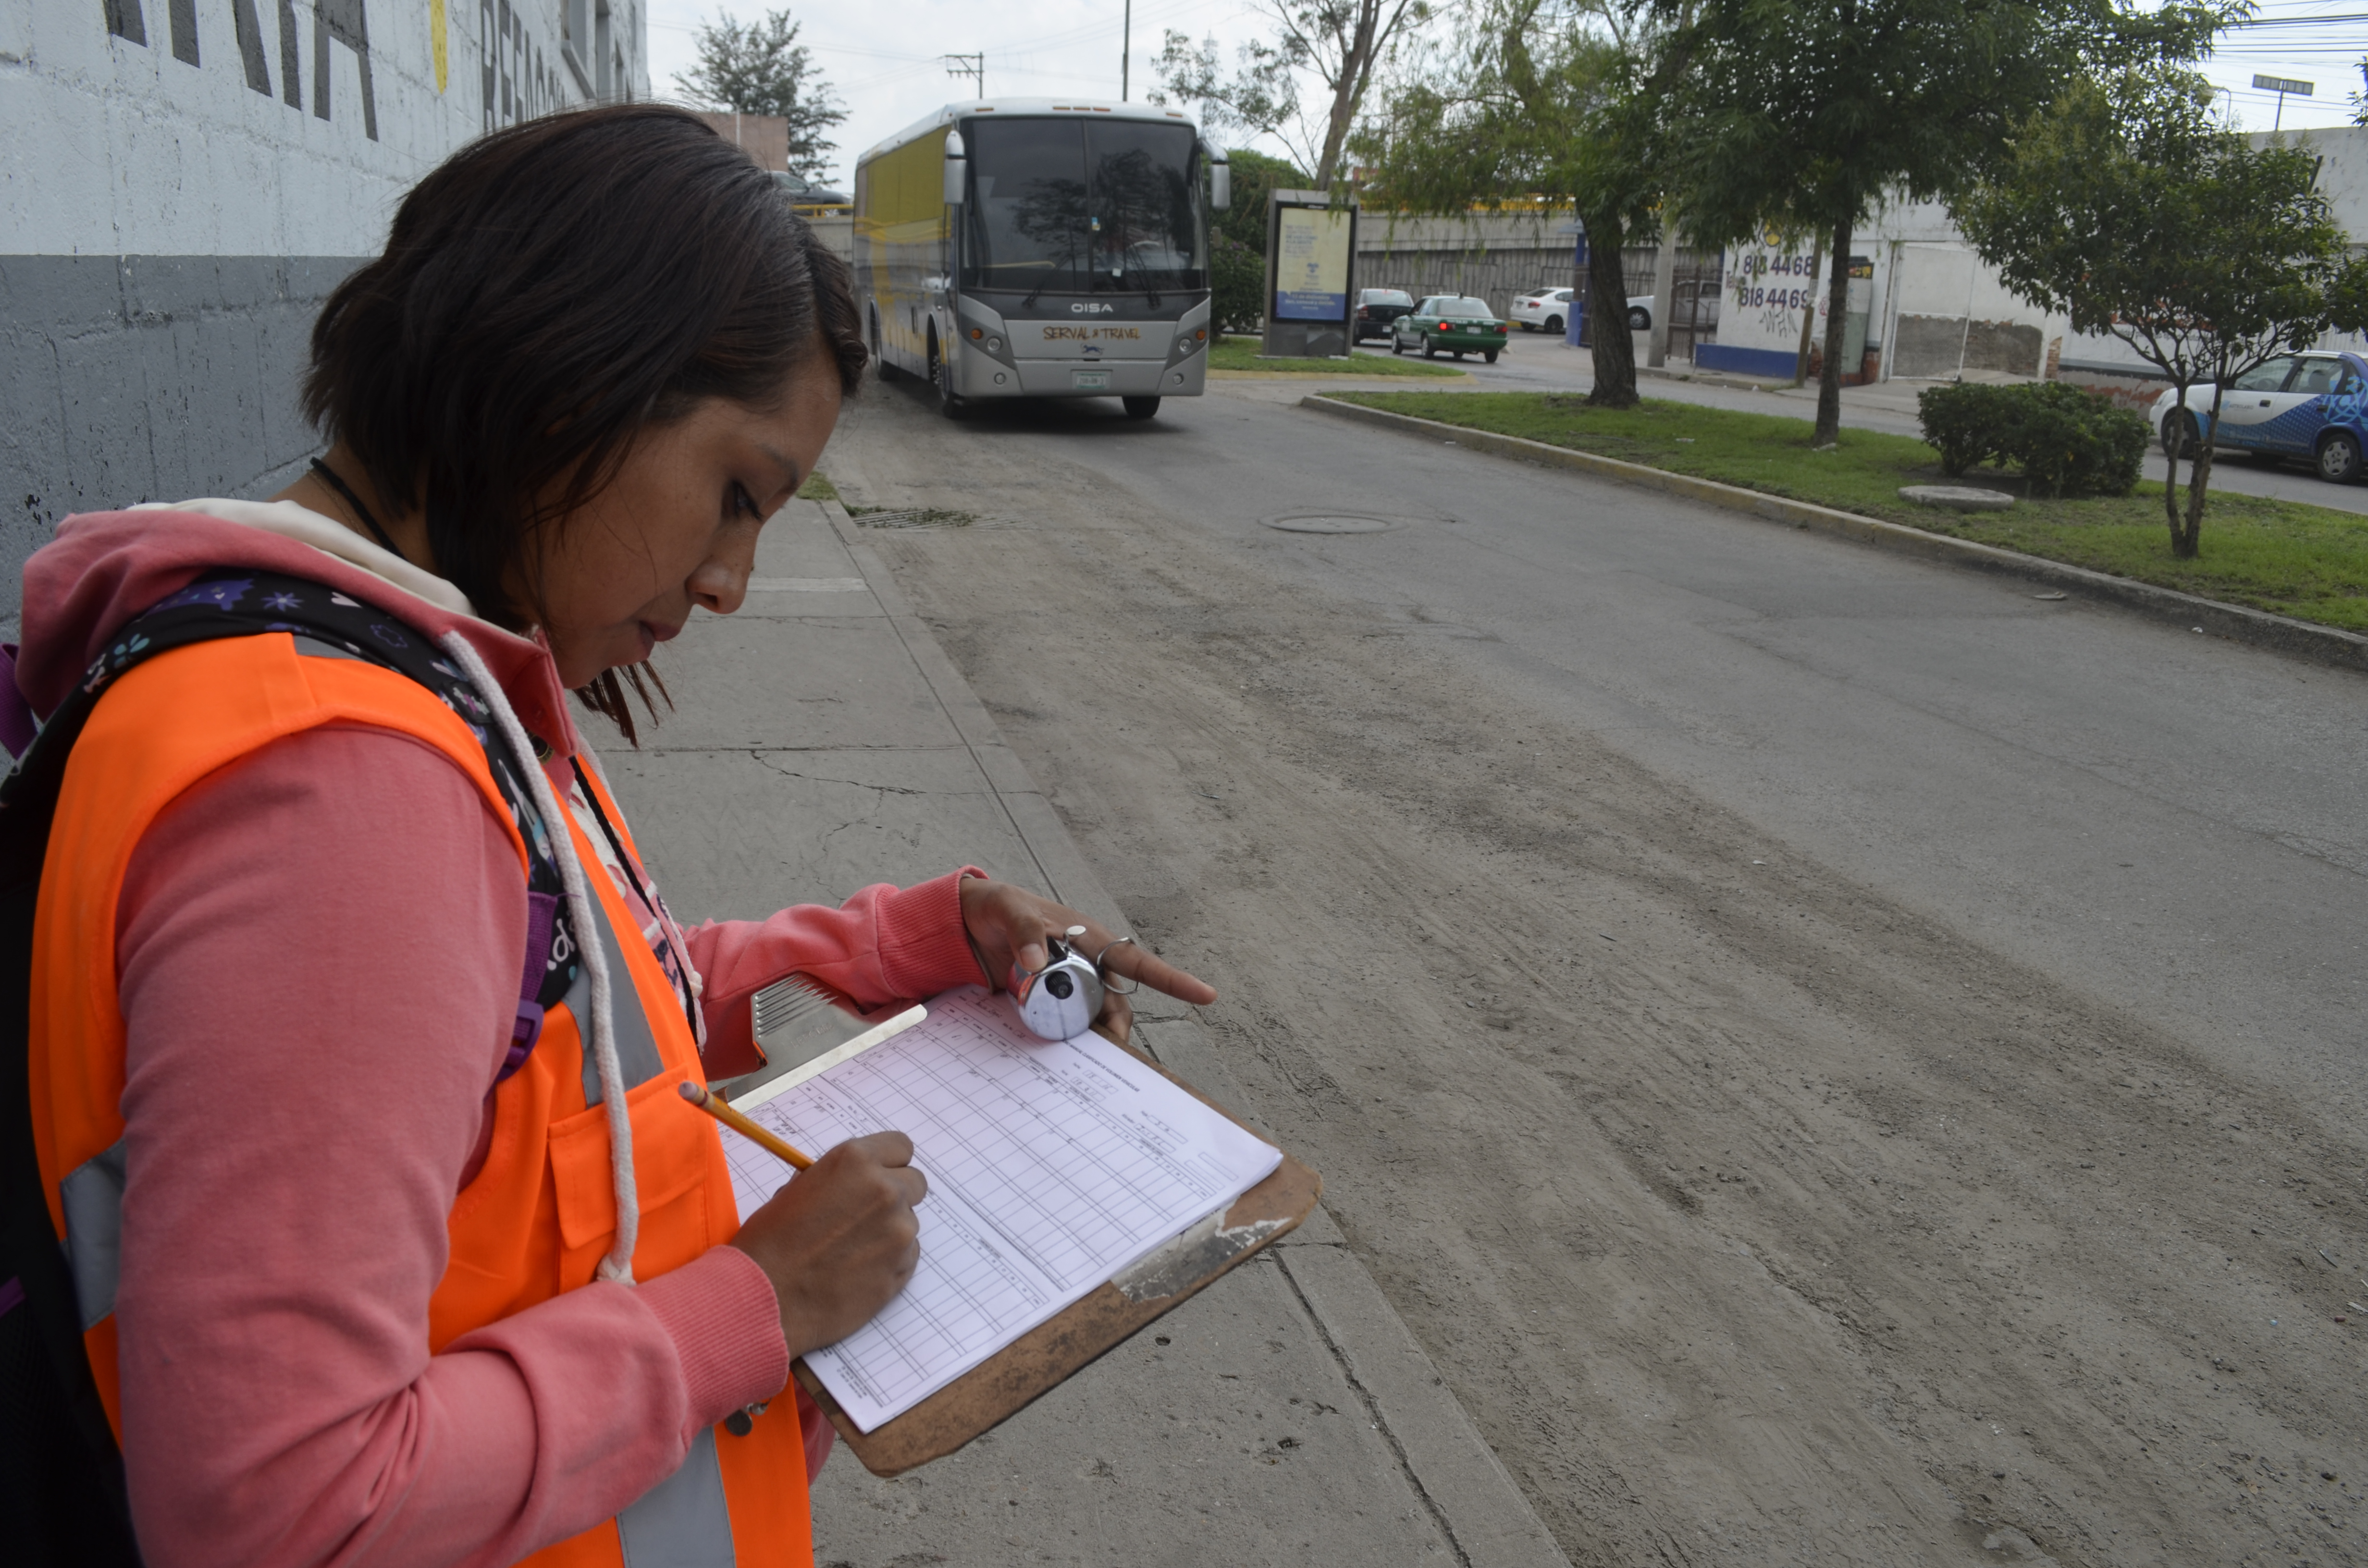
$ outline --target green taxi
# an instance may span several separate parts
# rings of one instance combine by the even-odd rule
[[[1417,348],[1428,358],[1447,351],[1459,360],[1467,353],[1480,353],[1487,362],[1494,363],[1506,345],[1508,324],[1496,316],[1485,301],[1470,297],[1433,296],[1421,299],[1412,312],[1398,317],[1391,324],[1392,352],[1397,356]]]

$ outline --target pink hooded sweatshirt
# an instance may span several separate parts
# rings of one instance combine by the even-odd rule
[[[527,925],[526,890],[506,830],[464,776],[424,744],[356,725],[291,735],[204,779],[160,816],[131,860],[118,919],[120,996],[127,1024],[127,1179],[118,1319],[125,1458],[141,1548],[154,1566],[504,1563],[609,1518],[677,1468],[699,1430],[784,1390],[789,1363],[771,1284],[747,1256],[726,1246],[637,1287],[595,1282],[427,1352],[427,1305],[446,1267],[446,1215],[478,1164],[489,1093],[508,1043]],[[458,628],[484,659],[527,729],[552,744],[553,786],[564,797],[579,738],[554,666],[541,646],[472,617],[457,590],[317,515],[288,504],[199,503],[71,518],[25,568],[19,690],[46,716],[119,626],[212,567],[256,566],[312,577],[437,636]],[[982,979],[962,927],[957,886],[968,868],[910,889],[870,886],[838,909],[794,906],[760,922],[712,922],[685,933],[711,1019],[795,969],[869,1003],[923,996]]]

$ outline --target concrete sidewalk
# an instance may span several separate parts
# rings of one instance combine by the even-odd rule
[[[887,1483],[839,1453],[814,1491],[818,1562],[850,1568],[1041,1563],[1568,1566],[1565,1558],[1375,1285],[1321,1210],[1307,1224],[962,1452]],[[762,916],[784,903],[837,901],[879,880],[909,884],[968,861],[1128,929],[1057,817],[841,508],[797,501],[768,527],[748,605],[728,620],[701,615],[661,663],[679,707],[634,753],[615,744],[603,756],[670,902],[684,918]],[[1256,1119],[1190,1008],[1144,1006],[1136,1042],[1249,1120]]]

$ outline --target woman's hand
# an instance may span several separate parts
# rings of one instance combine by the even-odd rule
[[[918,1263],[917,1220],[912,1210],[926,1197],[927,1179],[910,1165],[914,1147],[905,1134],[890,1131],[853,1139],[832,1149],[780,1189],[745,1223],[729,1244],[750,1255],[775,1286],[788,1352],[792,1358],[843,1338],[869,1320],[904,1287]]]
[[[1007,990],[1014,963],[1032,972],[1048,962],[1046,941],[1078,925],[1086,930],[1074,945],[1087,959],[1101,960],[1107,971],[1198,1006],[1215,1001],[1215,988],[1156,958],[1133,942],[1116,944],[1116,934],[1068,908],[1009,884],[975,877],[962,880],[960,894],[964,924],[993,986]],[[1122,1044],[1131,1037],[1132,1011],[1123,994],[1106,987],[1103,1011],[1095,1022]]]

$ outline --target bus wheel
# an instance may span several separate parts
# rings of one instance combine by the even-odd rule
[[[1156,395],[1148,396],[1126,396],[1121,399],[1126,417],[1132,420],[1149,420],[1156,415],[1161,403],[1161,398]]]
[[[933,337],[930,344],[929,361],[929,380],[938,398],[939,411],[947,419],[959,420],[965,418],[971,410],[968,402],[951,392],[948,387],[948,370]]]

